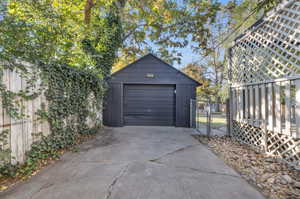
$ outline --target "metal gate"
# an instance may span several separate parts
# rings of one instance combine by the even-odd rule
[[[196,101],[192,99],[190,103],[191,104],[190,109],[191,117],[195,117],[195,119],[191,119],[191,123],[190,126],[194,128],[201,134],[208,136],[222,136],[227,135],[227,129],[226,106],[225,104],[215,104],[206,99],[206,101],[197,99]],[[217,109],[216,106],[221,106],[221,108]]]

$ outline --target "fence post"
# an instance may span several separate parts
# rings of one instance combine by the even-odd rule
[[[207,137],[209,138],[211,134],[211,103],[209,98],[208,104],[207,117]]]
[[[227,98],[226,101],[226,114],[227,128],[227,134],[230,135],[230,111],[229,98]]]
[[[226,107],[228,111],[227,110],[228,115],[227,126],[227,132],[228,136],[231,136],[232,132],[232,119],[233,119],[231,107],[232,109],[233,105],[232,98],[233,98],[232,93],[232,88],[231,90],[232,82],[231,84],[232,78],[232,48],[229,48],[228,51],[228,72],[229,88],[229,98],[228,100],[227,107]]]
[[[263,144],[263,148],[264,152],[267,152],[267,147],[268,149],[267,142],[267,113],[268,115],[267,110],[268,110],[266,106],[267,106],[267,102],[266,100],[268,96],[266,90],[267,87],[266,84],[262,84],[261,87],[261,112],[262,116],[261,121],[262,119],[263,136],[263,141],[262,139]]]
[[[191,125],[193,124],[192,120],[193,120],[192,116],[193,112],[192,99],[190,99],[190,128],[194,127]]]
[[[193,99],[190,99],[190,128],[196,128],[196,124],[197,112],[197,101]]]

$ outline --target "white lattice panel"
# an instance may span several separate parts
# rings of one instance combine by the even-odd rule
[[[237,121],[233,121],[233,137],[243,144],[246,144],[257,149],[257,150],[261,151],[265,149],[268,154],[276,157],[281,158],[290,164],[300,168],[300,140],[283,134],[275,133],[271,131],[267,131],[266,141],[264,138],[264,131],[260,128],[250,125],[246,123],[242,123]]]
[[[268,17],[263,18],[256,25],[249,29],[247,33],[236,41],[235,45],[232,48],[232,60],[231,65],[232,79],[233,83],[249,83],[266,81],[278,78],[291,76],[300,73],[300,0],[290,0],[284,2],[280,7],[280,9],[273,13]]]
[[[261,129],[254,126],[250,125],[249,124],[235,121],[233,121],[233,135],[236,139],[242,143],[247,144],[256,148],[256,149],[263,150],[263,133]]]
[[[231,87],[231,92],[232,134],[234,138],[259,150],[263,150],[269,154],[280,158],[295,166],[300,168],[300,0],[286,0],[263,18],[253,25],[246,33],[235,40],[235,44],[231,49],[230,57]]]

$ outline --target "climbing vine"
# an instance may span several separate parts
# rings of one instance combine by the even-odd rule
[[[3,107],[8,115],[15,119],[21,119],[25,117],[21,101],[32,100],[41,95],[45,96],[48,104],[42,104],[41,108],[35,113],[40,120],[47,120],[50,126],[51,135],[46,137],[40,132],[40,140],[32,144],[31,149],[27,154],[26,162],[22,165],[11,165],[10,160],[14,157],[10,157],[10,151],[4,147],[9,131],[0,132],[0,174],[5,176],[28,175],[39,167],[42,160],[59,156],[59,150],[68,148],[76,143],[77,138],[82,134],[94,134],[101,125],[101,121],[96,122],[93,129],[87,125],[87,118],[95,118],[95,112],[90,110],[102,111],[102,103],[104,94],[107,88],[106,82],[109,77],[112,66],[116,58],[117,51],[121,44],[122,28],[118,14],[117,4],[112,3],[107,8],[107,13],[101,18],[97,15],[91,18],[91,24],[62,24],[67,22],[65,12],[58,12],[55,6],[60,5],[46,6],[48,1],[36,1],[31,5],[31,0],[24,0],[16,1],[12,0],[8,7],[8,14],[1,23],[0,30],[0,77],[3,77],[3,73],[8,70],[16,72],[26,81],[27,87],[17,92],[10,91],[2,82],[0,86],[0,94]],[[87,32],[82,32],[80,25],[85,26]],[[39,22],[34,21],[35,15],[39,15]],[[75,27],[76,31],[70,28],[70,25]],[[27,17],[28,11],[33,12]],[[60,35],[65,31],[63,37]],[[16,34],[19,39],[16,41]]]
[[[106,86],[106,83],[94,73],[72,67],[59,63],[55,63],[48,65],[41,63],[37,68],[40,72],[38,78],[42,79],[43,89],[34,94],[27,94],[34,89],[30,86],[18,92],[14,92],[7,90],[3,84],[0,86],[3,106],[10,117],[16,119],[21,119],[27,116],[23,114],[22,108],[16,100],[31,100],[40,95],[45,95],[48,103],[46,107],[44,103],[39,110],[34,114],[38,115],[39,120],[47,120],[50,125],[51,135],[45,138],[41,132],[41,140],[33,144],[30,151],[27,155],[27,160],[18,172],[24,174],[28,174],[35,170],[39,165],[39,160],[52,157],[54,158],[58,156],[57,151],[76,144],[76,138],[81,134],[93,133],[96,129],[90,129],[87,125],[87,119],[90,115],[88,114],[93,114],[90,110],[90,105],[94,106],[96,111],[101,111],[102,101]],[[2,147],[0,151],[0,161],[5,163],[0,168],[0,174],[5,175],[16,175],[18,167],[10,164],[9,159],[10,152]],[[10,132],[6,131],[1,133],[0,141],[4,146]],[[18,71],[19,74],[25,75],[26,71]],[[99,120],[97,127],[102,124]]]

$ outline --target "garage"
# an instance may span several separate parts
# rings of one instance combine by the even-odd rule
[[[173,126],[175,121],[175,85],[129,85],[124,85],[124,121],[124,125],[130,125],[163,126]]]
[[[196,88],[201,84],[162,60],[153,54],[148,54],[111,75],[111,79],[108,81],[109,87],[104,100],[103,121],[104,125],[113,127],[130,126],[165,126],[188,127],[192,124],[195,117],[191,117],[190,110],[190,100],[196,98]]]

